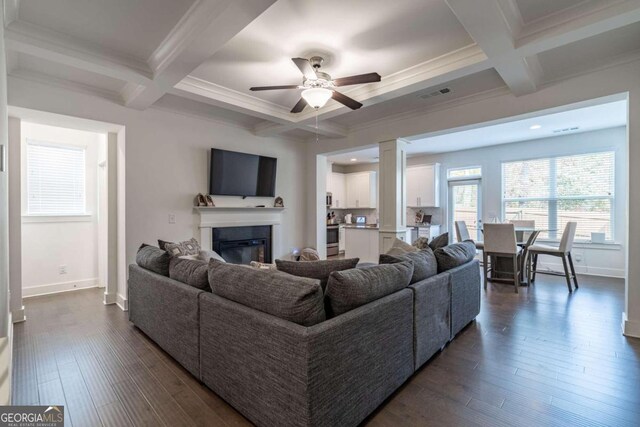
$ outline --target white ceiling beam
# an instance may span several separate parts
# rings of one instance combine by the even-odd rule
[[[640,22],[640,0],[627,0],[621,2],[587,3],[580,9],[571,8],[567,11],[525,27],[516,43],[516,50],[520,56],[524,57],[534,55],[546,51],[625,26]]]
[[[151,80],[151,70],[145,63],[108,52],[101,52],[98,46],[90,46],[83,42],[38,26],[14,19],[5,30],[5,43],[7,50],[26,54],[117,79],[138,84],[148,84]]]
[[[122,94],[127,106],[139,109],[145,109],[160,98],[210,57],[246,26],[273,4],[276,0],[197,0],[190,8],[150,57],[147,62],[153,71],[153,81],[146,85],[127,85]]]
[[[284,132],[297,129],[305,130],[325,137],[334,138],[341,138],[348,135],[348,128],[344,126],[326,120],[318,123],[318,128],[316,129],[315,123],[302,125],[295,123],[284,124],[284,125],[267,121],[257,124],[254,129],[254,133],[258,136],[266,137],[271,136],[275,136]]]
[[[529,64],[536,59],[528,59],[523,57],[515,51],[515,39],[518,34],[513,31],[521,31],[521,25],[516,20],[517,16],[514,11],[514,3],[498,2],[491,0],[446,0],[447,4],[470,35],[483,50],[507,85],[516,96],[536,91],[539,76],[538,71]],[[507,12],[501,8],[506,5],[510,6]]]

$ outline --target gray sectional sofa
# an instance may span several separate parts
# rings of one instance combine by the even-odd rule
[[[365,419],[417,370],[478,315],[480,308],[480,272],[477,260],[472,260],[432,275],[353,309],[307,326],[259,310],[225,297],[212,285],[213,292],[183,283],[137,265],[131,265],[129,272],[129,315],[132,322],[196,377],[255,424],[267,426],[355,426]]]

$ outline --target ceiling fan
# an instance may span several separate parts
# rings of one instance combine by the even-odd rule
[[[336,87],[375,82],[379,82],[382,77],[376,72],[334,79],[327,73],[320,71],[321,66],[324,59],[318,56],[314,56],[309,59],[301,58],[292,58],[292,60],[302,73],[303,77],[302,85],[289,85],[273,86],[251,87],[250,91],[256,91],[290,89],[304,89],[301,94],[301,98],[292,109],[290,113],[299,113],[308,105],[316,109],[323,107],[330,98],[331,98],[354,110],[360,108],[363,104],[335,90]]]

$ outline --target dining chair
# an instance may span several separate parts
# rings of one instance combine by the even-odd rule
[[[455,224],[455,229],[458,242],[462,242],[466,240],[472,240],[475,245],[477,250],[484,250],[484,243],[481,241],[477,241],[471,238],[465,221],[455,221],[454,226]]]
[[[563,232],[559,247],[555,247],[541,244],[535,244],[528,248],[529,254],[529,263],[533,262],[533,266],[528,269],[529,281],[530,283],[535,281],[536,273],[565,276],[569,292],[572,293],[571,280],[572,278],[576,289],[579,288],[571,253],[572,247],[574,240],[577,226],[577,222],[568,222]],[[538,255],[547,255],[561,258],[563,263],[564,273],[549,271],[537,271]]]
[[[518,289],[520,282],[520,265],[518,258],[520,250],[516,242],[515,229],[514,224],[484,224],[484,248],[483,252],[484,270],[484,289],[486,290],[490,272],[493,280],[495,273],[507,274],[512,275],[512,279],[505,278],[504,280],[513,281],[515,292],[518,293]],[[512,272],[500,271],[496,270],[497,264],[496,257],[510,258],[512,262]],[[491,258],[491,266],[488,265]]]

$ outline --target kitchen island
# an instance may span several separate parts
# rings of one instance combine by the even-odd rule
[[[377,225],[364,225],[344,224],[345,238],[345,258],[359,258],[361,262],[378,263],[379,253],[379,229]]]

